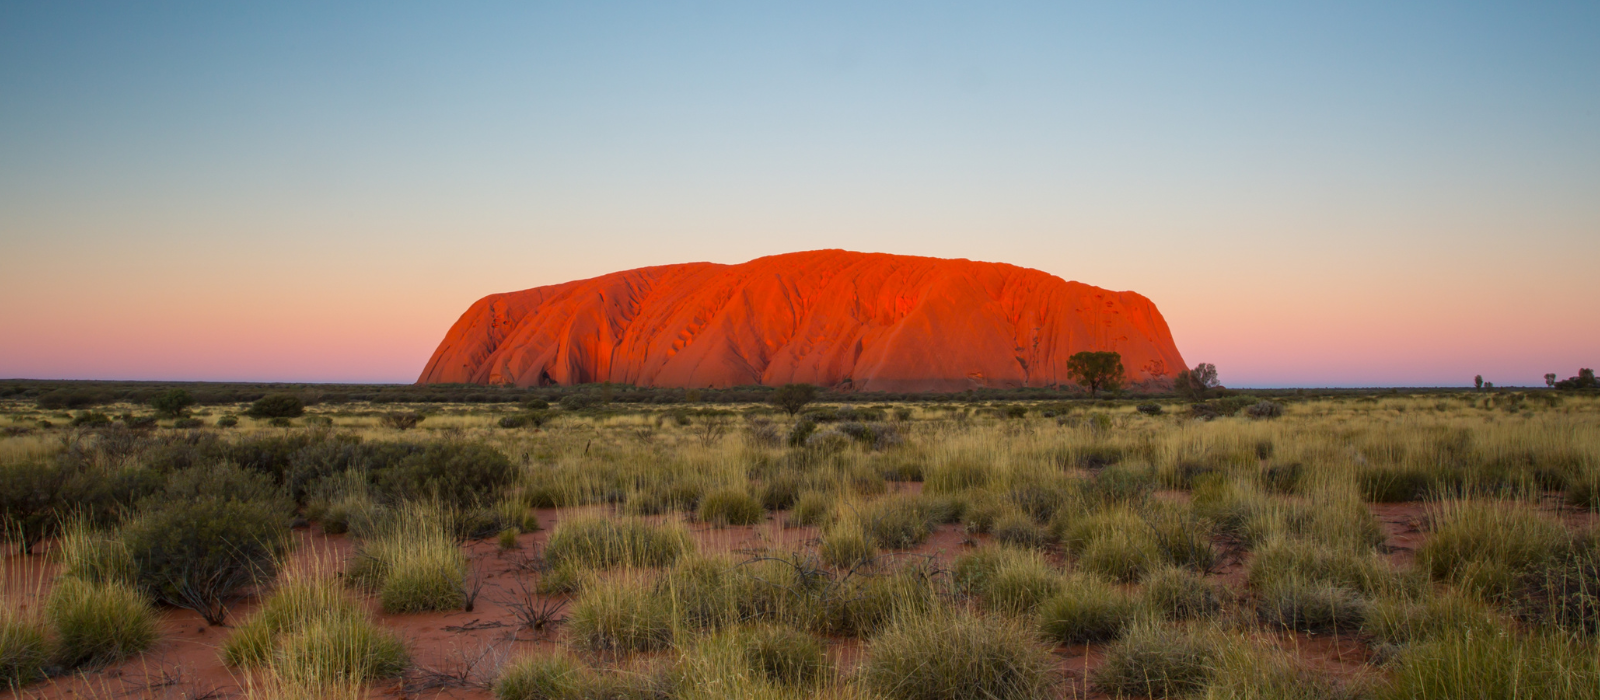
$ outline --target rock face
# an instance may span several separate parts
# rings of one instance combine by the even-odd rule
[[[419,383],[469,383],[529,386],[602,382],[660,387],[721,387],[798,382],[863,391],[913,392],[1068,385],[1067,359],[1085,349],[1120,351],[1130,382],[1160,384],[1185,366],[1161,314],[1149,300],[1134,292],[1113,292],[1008,264],[824,250],[764,257],[737,265],[694,263],[642,268],[589,279],[487,296],[470,306],[445,336],[420,376]]]

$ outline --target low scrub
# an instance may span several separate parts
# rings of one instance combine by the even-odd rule
[[[92,583],[73,578],[62,578],[54,586],[45,604],[46,618],[54,635],[57,661],[64,666],[101,665],[118,661],[148,648],[156,641],[158,634],[154,611],[141,593],[125,583]]]
[[[1059,572],[1037,552],[1011,547],[991,546],[963,556],[955,564],[955,574],[958,585],[968,592],[979,596],[986,608],[1007,613],[1029,613],[1061,590],[1062,580]]]
[[[995,698],[1028,699],[1054,697],[1054,669],[1056,662],[1034,631],[1009,618],[979,616],[961,610],[937,609],[926,614],[900,618],[871,640],[859,679],[869,691],[889,700],[987,700]]]
[[[122,537],[133,563],[139,587],[152,595],[157,601],[198,611],[210,624],[222,624],[226,616],[228,599],[243,587],[272,578],[279,557],[287,551],[290,520],[286,507],[280,500],[238,500],[230,495],[238,492],[207,489],[193,497],[168,500],[141,513],[124,529]]]

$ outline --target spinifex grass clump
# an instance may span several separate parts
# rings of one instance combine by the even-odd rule
[[[568,619],[568,626],[573,637],[577,642],[595,651],[653,651],[667,647],[673,640],[672,610],[667,599],[658,594],[653,583],[636,574],[625,573],[586,586],[576,602]]]
[[[243,669],[268,668],[286,688],[297,689],[313,695],[352,684],[398,675],[410,662],[405,646],[394,633],[374,623],[360,603],[350,597],[337,580],[330,576],[299,572],[287,577],[254,615],[224,641],[220,654],[227,665]]]
[[[818,638],[795,629],[777,626],[736,627],[700,640],[686,648],[678,659],[674,673],[677,699],[690,700],[728,698],[809,697],[826,678],[830,670],[823,644]]]
[[[694,541],[685,528],[678,524],[655,525],[636,518],[608,518],[596,516],[585,516],[559,522],[544,548],[546,559],[553,566],[571,565],[589,568],[607,568],[619,566],[656,567],[670,565],[681,556],[694,550]]]
[[[1129,628],[1119,642],[1107,649],[1104,663],[1091,674],[1092,682],[1101,690],[1115,696],[1140,696],[1158,698],[1181,696],[1202,691],[1213,676],[1217,662],[1217,643],[1209,636],[1180,628],[1141,622]]]
[[[743,525],[752,525],[760,522],[766,513],[762,504],[743,490],[735,489],[725,489],[708,494],[701,502],[697,514],[701,521],[718,526]]]
[[[49,647],[44,626],[40,621],[18,609],[8,606],[0,611],[0,686],[15,689],[43,677],[43,671],[49,660]]]
[[[154,611],[142,594],[124,582],[92,583],[73,578],[63,578],[57,582],[46,601],[45,614],[55,638],[55,648],[57,661],[67,667],[114,662],[148,649],[158,637]]]
[[[1047,637],[1065,644],[1087,643],[1112,641],[1120,637],[1125,629],[1145,613],[1144,608],[1136,598],[1119,588],[1093,575],[1078,575],[1067,580],[1061,587],[1061,592],[1043,603],[1039,609],[1043,632]]]
[[[416,504],[407,504],[373,523],[368,530],[359,533],[360,543],[349,573],[350,580],[377,591],[384,611],[390,613],[404,613],[458,609],[464,605],[466,598],[464,590],[466,559],[446,530],[447,515],[438,508]]]
[[[1570,546],[1570,537],[1561,523],[1526,506],[1514,503],[1446,501],[1433,509],[1434,529],[1417,553],[1417,565],[1437,580],[1451,580],[1476,593],[1491,598],[1503,598],[1509,595],[1519,576],[1546,566]]]
[[[1014,698],[1020,700],[1053,697],[1055,660],[1035,633],[1020,622],[1005,617],[981,616],[957,609],[938,608],[921,615],[908,615],[897,620],[870,641],[867,660],[860,673],[860,682],[873,693],[892,700],[985,700],[993,698]]]
[[[955,563],[955,579],[965,590],[980,597],[986,608],[1011,613],[1028,613],[1062,589],[1061,573],[1041,555],[1033,550],[992,546],[964,555]]]
[[[584,692],[592,682],[592,673],[579,662],[564,654],[535,654],[522,657],[506,665],[493,687],[493,693],[497,700],[576,700],[584,696]]]
[[[1227,594],[1222,587],[1207,580],[1191,570],[1173,566],[1168,566],[1152,572],[1143,583],[1143,600],[1148,607],[1170,620],[1177,621],[1206,618],[1221,612]]]
[[[1518,698],[1560,700],[1593,700],[1600,697],[1600,666],[1593,646],[1559,635],[1500,634],[1452,634],[1409,647],[1396,659],[1393,682],[1378,695],[1381,700],[1396,700],[1418,698]]]

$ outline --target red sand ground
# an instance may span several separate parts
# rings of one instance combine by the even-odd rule
[[[485,585],[472,611],[405,615],[375,615],[410,643],[416,668],[402,680],[378,684],[372,697],[443,698],[488,698],[487,684],[499,662],[517,655],[554,648],[563,630],[540,633],[517,629],[511,614],[500,603],[515,577],[529,575],[523,567],[528,554],[539,550],[560,516],[556,510],[540,510],[537,515],[544,530],[519,537],[520,549],[503,553],[491,542],[472,543],[466,548]],[[153,650],[117,666],[30,686],[19,695],[28,698],[147,698],[177,700],[240,695],[244,680],[223,666],[216,650],[229,630],[209,627],[193,611],[163,610],[163,637]],[[1370,649],[1357,637],[1282,632],[1274,636],[1278,644],[1324,674],[1346,679],[1375,675]],[[782,551],[816,546],[815,528],[785,528],[782,513],[756,526],[720,528],[691,525],[702,551],[755,552],[768,549]],[[1418,503],[1374,504],[1370,508],[1386,529],[1389,560],[1397,566],[1409,565],[1425,535],[1425,506]],[[1065,697],[1104,698],[1087,686],[1088,674],[1103,661],[1103,645],[1069,645],[1055,649],[1066,681]],[[908,556],[927,556],[946,567],[963,552],[988,538],[968,535],[958,526],[943,526]],[[43,554],[24,559],[11,555],[5,585],[9,591],[31,590],[55,573]],[[350,555],[352,544],[342,535],[326,536],[313,529],[301,531],[302,543],[297,556],[341,560]],[[1214,578],[1241,591],[1248,560],[1231,543],[1217,540],[1227,553]],[[859,665],[866,649],[858,639],[833,639],[831,654],[843,670]],[[1576,523],[1588,523],[1593,517],[1550,503],[1546,508]],[[255,606],[248,599],[231,610],[234,620],[248,619]],[[902,484],[899,489],[912,492],[921,484]],[[597,508],[569,509],[591,513]]]
[[[485,297],[472,305],[446,334],[420,376],[418,383],[510,383],[523,386],[601,382],[660,387],[720,387],[798,382],[870,391],[954,391],[983,387],[1050,386],[1069,382],[1065,363],[1074,352],[1118,350],[1131,382],[1159,381],[1185,367],[1162,315],[1148,299],[1134,292],[1114,292],[1008,264],[824,250],[765,257],[737,265],[693,263],[635,269],[590,279]]]

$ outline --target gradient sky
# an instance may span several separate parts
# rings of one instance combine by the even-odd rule
[[[838,248],[1007,262],[1151,298],[1163,312],[1187,361],[1213,361],[1233,386],[1465,385],[1477,373],[1501,385],[1535,385],[1600,361],[1600,2],[1577,3],[791,3],[123,3],[13,2],[0,5],[0,377],[413,382],[447,327],[477,297],[646,265],[705,260],[729,263],[795,250]]]

